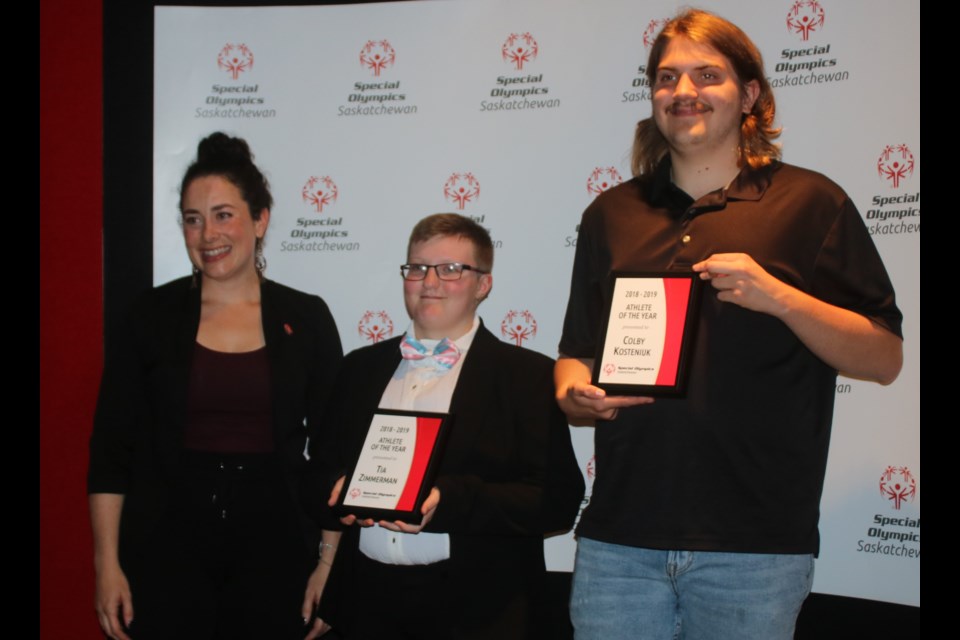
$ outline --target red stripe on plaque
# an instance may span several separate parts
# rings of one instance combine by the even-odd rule
[[[407,481],[397,503],[396,509],[402,511],[413,511],[417,495],[430,458],[431,453],[439,433],[439,429],[442,421],[438,418],[417,417],[416,424],[416,430],[415,449]]]
[[[664,278],[663,282],[665,294],[666,326],[664,348],[656,382],[657,385],[675,385],[677,378],[680,352],[688,303],[692,281],[687,278]]]

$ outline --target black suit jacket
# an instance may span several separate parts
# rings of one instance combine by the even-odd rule
[[[571,528],[585,489],[571,444],[567,422],[554,400],[553,361],[546,356],[502,342],[481,325],[468,352],[449,407],[454,420],[436,482],[442,498],[426,531],[450,533],[450,576],[459,610],[456,616],[467,629],[493,624],[491,629],[511,627],[511,621],[500,618],[502,610],[519,595],[532,604],[544,578],[543,535]],[[345,470],[360,452],[367,427],[388,382],[400,362],[399,337],[351,352],[345,359],[332,402],[337,443],[328,447],[339,455],[334,464]],[[356,615],[370,615],[369,609],[353,612],[350,605],[364,600],[355,565],[359,535],[357,526],[346,530],[337,555],[331,585],[340,611],[330,611],[332,617]]]
[[[117,347],[107,354],[90,445],[88,492],[125,494],[121,524],[121,562],[145,551],[144,541],[163,513],[182,460],[189,377],[200,317],[200,290],[184,277],[147,292],[133,308]],[[303,453],[307,437],[320,431],[327,398],[343,355],[335,322],[322,299],[266,280],[261,285],[262,323],[270,366],[275,452],[295,504],[299,504],[299,477],[306,463]],[[304,517],[299,518],[304,540],[312,557],[316,554],[317,531],[315,525]]]

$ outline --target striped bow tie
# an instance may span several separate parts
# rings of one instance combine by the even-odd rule
[[[413,366],[446,370],[451,369],[461,356],[461,351],[453,342],[446,338],[442,339],[431,352],[427,347],[408,334],[400,344],[401,357]]]

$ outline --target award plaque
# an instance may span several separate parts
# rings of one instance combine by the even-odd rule
[[[397,411],[378,409],[372,418],[359,458],[346,478],[338,503],[339,511],[344,515],[353,514],[360,518],[372,518],[376,520],[399,520],[413,524],[419,523],[421,519],[420,508],[430,492],[451,421],[449,414]]]
[[[610,286],[611,295],[594,365],[593,384],[614,395],[681,396],[685,393],[686,375],[695,335],[702,284],[698,274],[691,272],[634,273],[630,272],[612,272]]]

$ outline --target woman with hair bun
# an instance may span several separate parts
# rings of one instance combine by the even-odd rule
[[[323,300],[264,279],[262,249],[272,204],[269,186],[244,140],[216,132],[200,142],[196,161],[189,166],[181,185],[181,224],[193,274],[148,291],[134,306],[117,346],[107,353],[91,441],[88,490],[95,545],[96,607],[101,629],[113,639],[263,638],[271,640],[315,635],[327,627],[311,615],[326,580],[323,570],[306,583],[317,562],[317,546],[322,550],[321,567],[329,567],[339,534],[319,530],[300,504],[306,466],[305,443],[320,432],[324,406],[343,353],[335,323]]]

